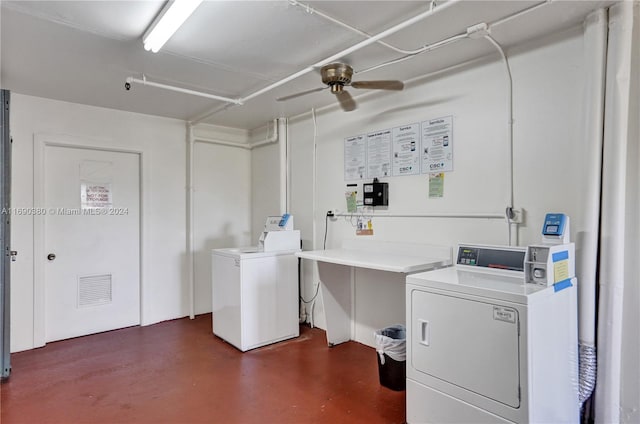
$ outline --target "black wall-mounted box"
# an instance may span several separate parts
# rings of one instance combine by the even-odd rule
[[[388,183],[385,182],[383,183],[375,181],[372,183],[363,183],[363,202],[365,206],[388,206]]]

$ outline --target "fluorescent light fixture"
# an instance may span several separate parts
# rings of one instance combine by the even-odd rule
[[[157,53],[160,49],[185,21],[202,2],[204,0],[169,0],[166,5],[145,34],[143,38],[144,46],[145,50]]]

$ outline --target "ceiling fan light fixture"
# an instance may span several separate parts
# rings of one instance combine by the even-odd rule
[[[145,50],[157,53],[168,40],[189,17],[202,2],[204,0],[171,0],[166,5],[144,35],[143,40]]]
[[[339,84],[343,85],[350,84],[353,73],[352,67],[346,64],[342,63],[331,63],[326,65],[321,68],[321,75],[323,83],[328,85]]]

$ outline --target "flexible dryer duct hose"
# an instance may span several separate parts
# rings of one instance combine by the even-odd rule
[[[594,390],[596,381],[597,364],[596,359],[596,348],[585,344],[581,342],[579,345],[579,402],[582,407],[583,403],[590,397]]]

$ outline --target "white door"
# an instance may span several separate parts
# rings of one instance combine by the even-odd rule
[[[44,197],[46,211],[44,235],[45,257],[37,259],[45,262],[45,336],[47,341],[59,340],[140,324],[140,203],[139,154],[54,146],[45,146]]]

